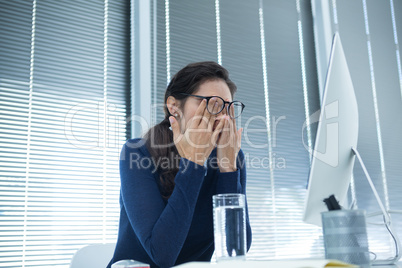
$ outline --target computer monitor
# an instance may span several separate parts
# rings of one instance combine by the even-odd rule
[[[347,204],[347,194],[352,175],[355,157],[351,149],[357,147],[358,133],[358,108],[351,78],[341,42],[339,35],[336,33],[333,38],[323,97],[319,114],[318,126],[314,149],[312,152],[312,160],[309,177],[303,217],[304,222],[321,226],[321,212],[328,210],[323,200],[331,195],[335,196],[342,206]]]

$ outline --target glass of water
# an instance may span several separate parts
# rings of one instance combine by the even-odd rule
[[[214,229],[214,238],[216,258],[217,262],[227,260],[245,260],[247,248],[246,243],[246,226],[245,203],[245,194],[219,194],[213,196],[213,207]]]

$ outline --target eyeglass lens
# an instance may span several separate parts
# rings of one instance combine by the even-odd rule
[[[241,114],[243,110],[243,106],[240,102],[236,101],[235,101],[230,105],[229,110],[229,114],[232,118],[236,118],[241,115]]]

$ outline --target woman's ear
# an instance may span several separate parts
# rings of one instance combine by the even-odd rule
[[[168,110],[170,114],[176,117],[180,114],[180,108],[179,110],[180,103],[181,102],[172,96],[169,96],[166,103],[167,107]]]

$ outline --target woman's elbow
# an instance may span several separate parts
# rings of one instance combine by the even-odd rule
[[[150,257],[152,260],[158,267],[163,268],[168,267],[172,267],[175,265],[177,257],[172,250],[172,248],[158,248],[158,249],[151,246],[150,253]]]

